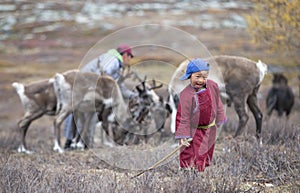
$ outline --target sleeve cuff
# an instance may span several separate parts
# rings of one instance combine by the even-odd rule
[[[190,136],[175,136],[175,139],[190,138],[193,138]]]
[[[217,123],[217,125],[221,125],[227,122],[227,118],[224,119],[224,120]]]

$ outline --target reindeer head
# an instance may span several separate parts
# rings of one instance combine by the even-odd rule
[[[287,78],[281,73],[274,73],[273,79],[272,81],[273,87],[277,88],[275,87],[287,86],[288,82]]]
[[[158,101],[159,99],[159,97],[155,94],[154,90],[162,87],[163,85],[164,84],[157,85],[155,80],[153,79],[151,84],[149,85],[146,84],[146,77],[147,79],[146,75],[144,79],[139,85],[136,86],[136,90],[138,91],[139,95],[139,97],[145,105],[149,105],[154,101]]]
[[[161,85],[163,84],[157,85],[155,79],[154,81],[153,79],[151,84],[146,84],[146,77],[147,79],[146,75],[145,77],[141,82],[141,83],[136,86],[136,90],[138,91],[138,97],[133,99],[129,101],[129,107],[134,118],[138,123],[141,123],[148,119],[150,111],[151,105],[156,102],[158,102],[159,97],[158,97],[154,91],[154,89],[160,88],[164,85]]]

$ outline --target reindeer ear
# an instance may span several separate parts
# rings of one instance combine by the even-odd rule
[[[143,89],[145,92],[146,88],[145,81],[142,82]]]
[[[141,90],[140,85],[137,85],[136,88],[139,93],[143,92],[142,91],[142,88]]]
[[[172,113],[172,108],[170,104],[166,103],[165,105],[165,109],[170,113]]]

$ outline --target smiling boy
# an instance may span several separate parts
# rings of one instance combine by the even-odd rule
[[[190,79],[190,84],[188,85],[181,91],[176,118],[176,127],[175,138],[180,140],[180,144],[184,145],[180,153],[180,167],[183,169],[196,169],[202,173],[208,165],[209,166],[213,156],[214,149],[216,138],[216,131],[217,127],[224,123],[226,119],[222,102],[221,101],[219,88],[216,82],[208,79],[210,66],[207,62],[198,58],[190,61],[187,67],[186,72],[180,79],[183,80]]]

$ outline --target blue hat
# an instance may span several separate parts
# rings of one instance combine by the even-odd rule
[[[194,59],[189,62],[187,66],[186,72],[180,79],[180,80],[184,80],[189,79],[192,73],[202,71],[209,71],[209,63],[199,58],[195,59]]]

